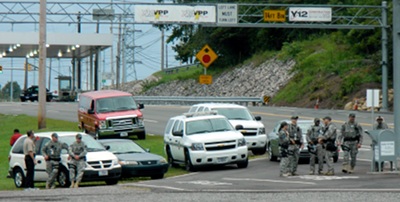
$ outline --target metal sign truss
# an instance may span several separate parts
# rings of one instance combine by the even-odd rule
[[[298,28],[337,29],[372,29],[385,26],[382,23],[382,14],[383,10],[387,10],[387,6],[357,5],[318,5],[314,4],[310,5],[298,4],[244,4],[238,3],[238,24],[226,24],[208,23],[203,25],[208,26],[231,27],[251,27]],[[117,24],[121,23],[126,24],[140,24],[132,20],[119,21],[120,17],[134,19],[134,5],[161,5],[156,3],[108,2],[110,3],[100,2],[47,2],[47,23],[52,24],[69,24],[78,23],[76,16],[81,15],[80,24],[93,24],[97,23],[104,24],[108,24],[112,23]],[[305,7],[310,8],[314,7],[321,8],[332,8],[332,21],[328,22],[290,22],[286,20],[285,22],[264,22],[264,18],[263,14],[264,10],[285,10],[287,16],[290,7]],[[0,24],[11,23],[11,24],[28,23],[39,23],[39,1],[33,2],[0,1]],[[104,15],[110,15],[109,10],[114,9],[112,20],[94,20],[93,10],[105,10]],[[218,5],[216,4],[204,4],[198,3],[194,5]],[[177,5],[179,4],[165,3],[162,5]],[[188,24],[178,22],[174,24]]]

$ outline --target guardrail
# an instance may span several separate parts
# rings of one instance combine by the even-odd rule
[[[145,104],[171,104],[190,105],[198,103],[210,102],[217,103],[234,103],[247,105],[251,102],[254,106],[255,105],[259,103],[263,103],[263,97],[203,97],[189,96],[185,97],[179,96],[134,96],[135,100],[138,102]]]
[[[170,68],[165,68],[163,71],[167,74],[171,74],[176,73],[183,69],[189,70],[188,69],[193,66],[199,67],[199,63],[194,63],[192,64],[191,64],[179,66],[174,67]]]

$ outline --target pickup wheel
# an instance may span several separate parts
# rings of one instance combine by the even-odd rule
[[[155,180],[156,179],[160,179],[164,178],[164,174],[155,174],[157,175],[153,175],[152,174],[151,179]]]
[[[248,158],[246,158],[246,160],[239,163],[237,163],[237,167],[240,168],[247,168],[248,166]]]
[[[194,172],[195,170],[195,168],[192,163],[190,157],[189,151],[185,151],[185,167],[186,171],[189,171]]]
[[[25,180],[26,182],[25,176],[23,172],[20,168],[16,168],[14,171],[14,183],[17,188],[20,188],[25,187]]]
[[[146,138],[146,134],[144,130],[143,132],[138,133],[137,135],[138,139],[143,140],[147,139]]]

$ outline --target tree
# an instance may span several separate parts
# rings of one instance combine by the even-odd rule
[[[12,84],[13,90],[13,100],[15,99],[19,99],[19,97],[21,93],[21,89],[19,85],[15,80]],[[4,99],[8,99],[10,98],[11,82],[8,82],[1,90],[2,96],[3,94]]]

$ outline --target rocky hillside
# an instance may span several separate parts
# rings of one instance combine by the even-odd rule
[[[294,60],[284,61],[276,59],[270,59],[257,66],[252,63],[240,66],[234,69],[229,70],[217,76],[213,75],[213,84],[208,86],[205,88],[194,79],[184,80],[176,80],[169,83],[164,83],[150,89],[145,92],[142,92],[142,88],[143,84],[148,82],[157,81],[157,77],[151,76],[142,81],[139,81],[128,83],[122,86],[122,90],[132,93],[135,95],[162,96],[228,96],[260,97],[265,95],[273,97],[279,90],[283,86],[292,78],[294,74],[291,71],[295,64]]]

